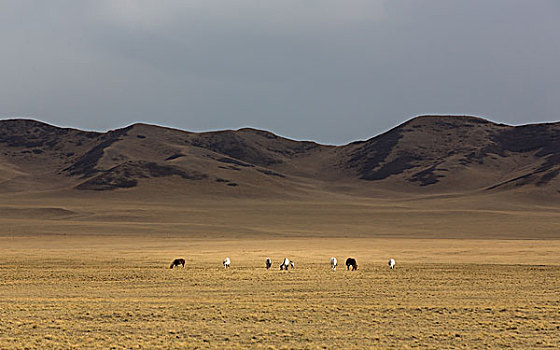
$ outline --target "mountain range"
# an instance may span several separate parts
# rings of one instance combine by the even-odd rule
[[[544,192],[557,197],[560,189],[560,123],[535,124],[519,126],[510,126],[468,116],[421,116],[410,120],[378,136],[341,146],[323,145],[314,142],[290,140],[265,131],[248,128],[211,132],[196,133],[145,124],[137,124],[103,133],[56,127],[39,121],[22,119],[0,120],[0,192],[14,192],[35,190],[108,191],[140,190],[158,183],[172,183],[174,187],[189,187],[190,191],[228,194],[289,193],[314,188],[323,191],[340,191],[364,195],[379,189],[410,193],[450,193],[480,191],[510,191],[522,188],[530,192]]]

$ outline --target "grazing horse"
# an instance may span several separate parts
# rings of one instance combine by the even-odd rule
[[[227,258],[223,261],[224,268],[229,268],[231,263],[231,261],[229,257],[225,257]]]
[[[267,270],[271,268],[272,264],[272,262],[270,258],[266,258],[266,268]]]
[[[182,265],[183,269],[184,268],[185,264],[185,259],[182,258],[178,258],[173,260],[169,268],[172,269],[176,266]]]
[[[394,269],[395,265],[395,260],[392,258],[390,258],[388,262],[388,267],[389,265],[390,269]]]
[[[332,270],[335,271],[336,271],[337,263],[337,259],[335,257],[331,257],[330,261]]]
[[[294,262],[289,260],[288,258],[285,258],[281,265],[280,266],[280,270],[285,270],[287,271],[289,267],[290,266],[291,266],[293,270],[294,266]]]
[[[351,266],[353,271],[358,269],[358,265],[356,259],[352,257],[350,257],[346,259],[346,262],[347,270],[349,270]]]

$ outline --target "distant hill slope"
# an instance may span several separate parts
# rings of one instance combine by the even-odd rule
[[[346,147],[345,166],[354,170],[361,179],[372,181],[390,180],[394,183],[412,183],[421,187],[451,190],[484,189],[501,189],[529,185],[541,187],[553,183],[558,190],[558,175],[560,171],[560,123],[527,125],[515,127],[490,122],[481,118],[465,117],[423,116],[411,120],[381,135],[364,142],[355,143]]]
[[[560,188],[560,123],[538,124],[513,127],[473,117],[439,116],[421,116],[413,119],[379,136],[342,146],[330,146],[283,138],[268,132],[248,128],[215,132],[195,133],[144,124],[137,124],[104,133],[90,132],[57,127],[31,120],[16,119],[0,121],[0,192],[61,189],[73,191],[128,191],[157,186],[158,190],[176,191],[187,188],[189,192],[242,195],[250,193],[267,193],[274,194],[309,190],[340,191],[358,195],[365,194],[370,188],[415,193],[439,193],[471,191],[539,191],[558,196]]]

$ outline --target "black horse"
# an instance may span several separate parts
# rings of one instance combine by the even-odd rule
[[[173,260],[169,268],[172,269],[176,266],[182,265],[183,269],[184,268],[185,264],[185,259],[182,258],[178,258]]]
[[[272,262],[270,258],[267,258],[266,261],[266,269],[270,269],[272,265]]]
[[[346,259],[346,262],[347,270],[349,270],[351,266],[353,271],[358,269],[358,265],[356,259],[352,257],[350,257]]]

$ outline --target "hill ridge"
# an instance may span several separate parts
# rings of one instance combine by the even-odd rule
[[[249,127],[232,130],[193,132],[141,122],[105,132],[93,132],[55,126],[33,119],[14,119],[0,120],[0,156],[5,165],[0,168],[0,191],[17,190],[18,182],[27,181],[25,188],[65,188],[69,190],[131,190],[166,183],[171,191],[182,188],[193,192],[244,195],[263,193],[287,193],[312,188],[316,191],[344,191],[359,195],[378,189],[411,193],[433,193],[483,191],[515,191],[521,189],[558,195],[560,167],[560,122],[553,122],[511,126],[472,116],[421,115],[411,119],[385,132],[363,141],[357,141],[338,146],[321,144],[311,141],[300,141],[276,135],[272,132]]]

